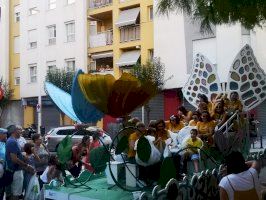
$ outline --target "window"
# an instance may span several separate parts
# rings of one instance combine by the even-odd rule
[[[29,11],[29,15],[34,15],[38,13],[37,7],[32,7],[34,8],[30,8]]]
[[[29,73],[30,83],[36,83],[37,81],[37,64],[30,64],[29,67]]]
[[[75,0],[67,0],[67,4],[70,4],[75,3]]]
[[[52,25],[47,27],[48,31],[48,43],[49,45],[53,45],[56,44],[56,25]]]
[[[68,71],[75,71],[75,59],[73,58],[69,58],[71,59],[65,59],[65,64],[67,72]]]
[[[71,42],[75,41],[75,23],[76,22],[73,21],[65,23],[66,27],[66,36],[67,42]]]
[[[50,71],[55,71],[56,69],[56,61],[48,61],[47,64],[47,70]]]
[[[153,61],[154,57],[154,49],[149,49],[148,52],[150,62],[151,61]]]
[[[20,21],[20,6],[18,5],[14,7],[14,19],[16,23]]]
[[[31,30],[28,31],[28,36],[29,48],[32,49],[37,48],[37,30],[35,29]]]
[[[14,37],[14,52],[15,54],[20,53],[20,37],[18,36],[16,37]]]
[[[148,8],[149,12],[148,10],[149,16],[149,20],[152,21],[153,21],[154,14],[153,13],[153,6],[149,6]]]
[[[20,68],[16,68],[15,70],[14,68],[14,85],[20,85]]]
[[[48,0],[48,8],[49,10],[57,8],[56,7],[56,0]]]

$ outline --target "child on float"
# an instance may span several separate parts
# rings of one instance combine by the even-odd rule
[[[198,111],[194,111],[192,115],[192,118],[189,123],[189,126],[197,126],[197,124],[200,120],[200,113]]]
[[[184,125],[188,125],[189,121],[190,121],[192,116],[192,112],[187,110],[184,106],[180,106],[178,109],[178,116],[180,117],[180,121],[183,122]]]
[[[194,173],[196,173],[196,175],[199,171],[199,155],[198,151],[203,145],[203,144],[202,140],[198,137],[197,138],[198,132],[198,130],[197,129],[193,129],[189,132],[191,133],[191,137],[187,139],[185,143],[185,147],[187,148],[183,156],[184,156],[184,166],[185,168],[187,164],[187,160],[191,160],[193,161],[194,169]]]
[[[155,136],[155,140],[154,144],[158,150],[162,153],[163,153],[165,146],[165,142],[168,138],[172,138],[170,136],[170,132],[166,129],[166,125],[164,121],[165,120],[159,119],[161,120],[157,120],[155,128],[156,130]]]
[[[211,102],[209,102],[208,97],[206,95],[202,94],[200,94],[199,97],[199,106],[198,110],[201,112],[204,111],[208,111],[210,113],[212,110],[212,106],[213,106]]]
[[[243,106],[240,100],[239,99],[239,94],[235,91],[230,94],[230,98],[229,102],[227,99],[225,106],[225,110],[227,111],[228,115],[231,115],[237,111],[241,112],[243,110]]]
[[[184,126],[183,121],[182,123],[180,117],[176,115],[172,115],[169,120],[170,121],[166,121],[165,123],[167,131],[168,130],[174,133],[178,133]]]
[[[213,144],[213,137],[212,137],[214,133],[214,128],[215,130],[216,123],[212,120],[210,115],[209,112],[205,111],[201,114],[201,121],[200,121],[197,123],[198,135],[199,138],[208,144],[208,146],[212,146]]]
[[[221,98],[220,100],[216,100],[216,102],[214,102],[213,111],[211,112],[211,116],[212,118],[215,122],[218,127],[219,127],[225,123],[228,118],[228,116],[226,112],[225,111],[224,106],[224,102]]]
[[[145,135],[146,131],[146,128],[144,123],[142,122],[137,122],[136,127],[139,131],[135,131],[134,133],[130,134],[129,138],[128,139],[128,158],[129,162],[134,164],[136,163],[135,159],[136,151],[134,149],[136,141],[143,135]]]

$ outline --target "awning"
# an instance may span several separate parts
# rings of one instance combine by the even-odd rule
[[[122,11],[121,11],[118,21],[114,24],[116,24],[116,26],[120,27],[129,25],[136,24],[136,21],[138,17],[140,12],[140,8],[139,7],[137,8],[130,9]]]
[[[92,54],[91,57],[91,58],[95,60],[97,59],[104,58],[113,57],[113,52],[105,52],[103,53]]]
[[[132,50],[134,51],[129,51],[122,53],[122,54],[119,60],[116,64],[119,66],[126,66],[135,65],[137,62],[140,56],[140,50]]]

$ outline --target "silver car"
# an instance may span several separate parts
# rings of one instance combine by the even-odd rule
[[[72,135],[73,133],[77,131],[74,126],[66,126],[64,127],[60,127],[51,129],[46,135],[45,138],[45,142],[49,151],[52,152],[56,151],[57,148],[60,142],[61,141],[68,135]],[[80,143],[84,135],[84,132],[80,131],[79,130],[72,138],[72,146],[76,144]],[[101,128],[97,127],[90,127],[86,129],[90,131],[95,131],[100,132],[109,137],[107,133],[102,130]]]

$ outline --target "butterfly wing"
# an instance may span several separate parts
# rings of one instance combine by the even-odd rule
[[[45,82],[45,90],[48,95],[49,95],[51,99],[58,108],[72,120],[80,123],[81,122],[75,113],[72,106],[71,95],[49,82]]]
[[[255,57],[252,49],[249,45],[245,45],[237,55],[230,69],[228,76],[228,82],[227,89],[228,95],[234,91],[238,93],[243,105],[243,110],[248,111],[254,108],[264,101],[266,97],[266,77],[264,71],[260,67]]]
[[[185,85],[182,90],[183,94],[187,101],[195,107],[199,106],[198,105],[199,97],[200,94],[203,94],[207,96],[209,100],[215,98],[218,94],[222,93],[222,90],[219,78],[216,70],[214,66],[209,60],[209,59],[202,55],[203,54],[198,53],[196,55],[189,79]]]

